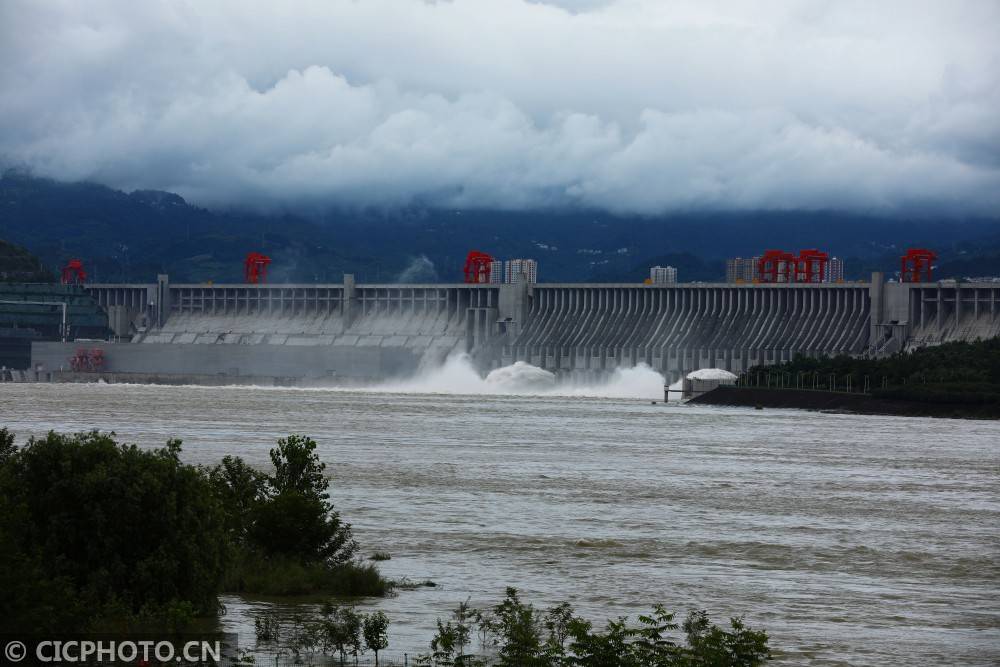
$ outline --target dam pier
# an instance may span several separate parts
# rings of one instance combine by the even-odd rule
[[[699,368],[720,368],[738,373],[753,366],[790,360],[793,356],[884,355],[921,346],[1000,335],[1000,283],[896,283],[876,272],[868,283],[696,283],[661,285],[615,284],[356,284],[351,274],[338,284],[173,284],[165,274],[150,284],[86,284],[82,288],[108,316],[109,340],[34,341],[31,345],[31,370],[39,380],[70,372],[70,359],[83,347],[101,356],[101,372],[141,381],[246,382],[281,384],[359,383],[409,375],[452,354],[465,352],[482,372],[522,360],[562,376],[595,380],[619,368],[646,363],[671,382]]]

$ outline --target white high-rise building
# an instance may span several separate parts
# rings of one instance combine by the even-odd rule
[[[524,280],[529,284],[533,284],[537,282],[537,262],[533,259],[513,259],[505,262],[504,283],[512,283]]]
[[[655,266],[650,268],[650,277],[651,283],[655,285],[672,284],[677,284],[677,268],[669,266],[664,267],[660,266]]]
[[[500,260],[493,260],[490,264],[489,282],[492,284],[499,284],[504,282],[504,273],[503,262]]]
[[[824,282],[832,283],[843,282],[844,278],[844,263],[842,259],[837,257],[832,257],[827,261],[826,274],[824,277]]]
[[[758,267],[759,256],[748,258],[737,257],[727,260],[726,273],[726,278],[729,283],[745,282],[749,283],[759,279]]]

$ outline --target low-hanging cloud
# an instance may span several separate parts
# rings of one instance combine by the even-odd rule
[[[314,206],[594,207],[633,214],[705,209],[817,209],[998,215],[1000,203],[1000,6],[993,2],[715,2],[457,0],[445,2],[386,0],[271,3],[176,1],[67,3],[54,0],[8,0],[0,10],[0,160],[60,179],[91,179],[117,187],[168,189],[207,205]]]

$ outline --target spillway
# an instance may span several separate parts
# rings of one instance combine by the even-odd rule
[[[690,371],[713,366],[738,373],[755,365],[789,360],[794,356],[883,355],[922,345],[1000,335],[1000,285],[989,283],[892,283],[875,273],[870,282],[831,284],[681,284],[673,285],[587,284],[422,285],[358,284],[348,275],[342,284],[258,285],[172,284],[164,274],[154,284],[104,284],[85,287],[107,313],[116,342],[92,344],[105,350],[106,371],[125,375],[224,380],[238,377],[255,381],[295,384],[305,381],[359,382],[406,376],[455,352],[467,352],[483,372],[522,360],[562,376],[596,377],[644,362],[671,381]],[[32,348],[32,367],[43,372],[63,370],[77,343],[35,343]]]

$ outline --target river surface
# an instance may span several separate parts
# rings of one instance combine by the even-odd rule
[[[448,394],[276,389],[95,385],[0,384],[0,421],[23,438],[48,431],[113,430],[123,439],[153,448],[180,436],[186,462],[212,464],[231,453],[265,469],[274,440],[295,431],[313,436],[332,476],[334,504],[353,525],[364,553],[387,550],[393,559],[381,564],[386,575],[439,584],[361,605],[383,608],[391,618],[389,653],[424,652],[436,619],[469,597],[473,607],[495,604],[508,584],[541,607],[565,599],[592,620],[646,612],[657,602],[673,610],[706,609],[717,623],[744,613],[749,626],[767,629],[779,664],[922,665],[996,665],[1000,659],[1000,423],[662,405],[638,398]],[[226,597],[225,629],[241,632],[241,645],[253,644],[252,614],[270,603]]]

